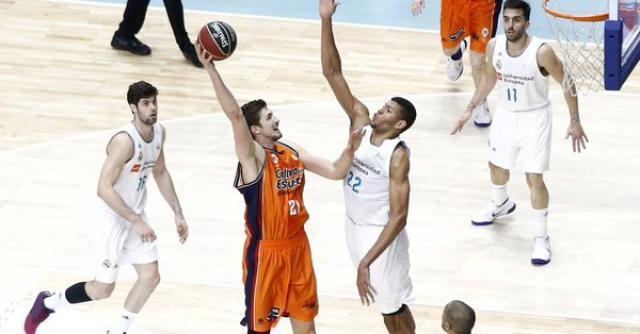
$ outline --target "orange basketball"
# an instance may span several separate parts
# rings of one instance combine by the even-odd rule
[[[212,55],[214,60],[223,60],[229,57],[235,50],[237,43],[236,33],[230,25],[221,21],[212,21],[203,26],[198,36],[198,40],[202,46],[208,53]]]

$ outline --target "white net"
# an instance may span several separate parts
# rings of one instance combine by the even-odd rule
[[[564,17],[547,12],[548,21],[558,42],[565,70],[565,75],[562,86],[565,91],[570,91],[574,94],[588,95],[596,92],[604,88],[604,18],[595,19],[594,16],[608,13],[608,0],[547,0],[546,7],[560,14],[564,14],[570,17]],[[592,17],[592,21],[586,21],[585,17]]]

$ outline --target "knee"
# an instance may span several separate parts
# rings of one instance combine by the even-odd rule
[[[531,189],[544,189],[545,185],[544,180],[541,174],[527,174],[527,183]]]
[[[442,49],[443,53],[445,56],[449,57],[456,53],[457,52],[459,48],[457,47],[453,47],[455,48],[444,48]]]
[[[477,53],[472,51],[471,53],[470,60],[470,64],[473,70],[476,70],[481,71],[484,67],[486,64],[485,57],[484,59],[484,54]]]
[[[154,271],[144,273],[139,276],[139,281],[144,284],[149,286],[156,287],[160,282],[161,278],[159,273],[160,272],[156,270]]]
[[[92,300],[99,300],[109,298],[112,294],[115,288],[115,283],[106,284],[95,281],[89,284],[88,284],[86,289],[89,296]]]
[[[508,176],[509,170],[499,167],[489,162],[489,166],[491,174],[498,177],[506,177]]]

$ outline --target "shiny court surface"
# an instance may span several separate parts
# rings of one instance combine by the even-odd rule
[[[238,324],[243,310],[240,267],[243,237],[241,196],[231,186],[235,165],[229,123],[219,111],[206,75],[185,63],[176,49],[163,12],[151,9],[143,38],[155,48],[152,57],[143,59],[110,50],[107,43],[123,8],[54,2],[3,1],[0,7],[0,75],[0,112],[3,116],[0,158],[0,221],[5,230],[0,236],[0,258],[5,274],[0,277],[0,333],[19,333],[20,324],[36,292],[43,288],[58,290],[91,276],[86,259],[87,233],[104,146],[114,128],[129,120],[123,93],[131,80],[146,79],[160,88],[160,118],[167,128],[166,158],[191,228],[191,239],[181,247],[177,242],[170,212],[154,186],[150,186],[148,213],[159,237],[161,284],[145,307],[131,333],[244,333]],[[409,225],[413,278],[418,298],[412,307],[420,333],[438,333],[441,307],[451,299],[463,299],[478,311],[477,333],[637,333],[640,329],[640,247],[638,170],[640,141],[634,129],[640,118],[629,110],[637,99],[637,78],[623,94],[606,93],[580,100],[583,123],[591,141],[586,153],[572,154],[568,142],[563,140],[568,118],[557,84],[551,94],[555,108],[551,170],[547,176],[551,197],[550,231],[554,255],[551,265],[543,268],[530,267],[529,260],[534,227],[524,177],[518,168],[513,172],[510,189],[519,206],[515,214],[490,227],[476,228],[468,224],[469,216],[488,199],[488,171],[486,165],[486,131],[470,127],[458,138],[446,134],[471,95],[470,75],[455,85],[445,81],[436,36],[424,32],[340,26],[335,29],[347,76],[355,93],[374,111],[393,95],[406,95],[419,107],[418,121],[405,137],[412,150],[412,192]],[[223,17],[244,34],[236,54],[218,67],[232,90],[242,102],[260,96],[271,102],[286,137],[325,157],[337,157],[346,140],[347,121],[320,75],[318,23],[266,20],[230,15]],[[306,204],[312,216],[307,225],[318,279],[321,309],[317,324],[319,333],[385,333],[376,309],[359,307],[354,284],[355,274],[345,249],[343,227],[343,203],[340,182],[328,182],[308,173]],[[121,307],[125,294],[135,278],[131,269],[123,270],[117,291],[110,300],[66,309],[43,325],[41,333],[100,333]],[[283,29],[293,34],[284,54],[277,43],[283,40],[267,37]],[[210,16],[202,13],[187,13],[189,26],[195,29]],[[380,54],[373,46],[383,33],[391,51]],[[401,46],[419,38],[428,44],[410,50]],[[273,333],[290,333],[289,326],[284,320]]]

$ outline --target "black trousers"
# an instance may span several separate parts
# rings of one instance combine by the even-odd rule
[[[143,25],[150,0],[128,0],[123,16],[123,20],[120,24],[116,34],[122,37],[133,37],[140,31]],[[165,7],[174,35],[176,41],[181,50],[191,43],[185,28],[183,4],[181,0],[163,0]]]

